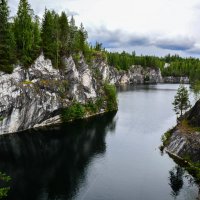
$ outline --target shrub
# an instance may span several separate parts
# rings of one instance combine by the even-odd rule
[[[87,112],[90,113],[95,114],[93,113],[97,113],[99,109],[98,108],[97,104],[91,101],[89,101],[86,105],[85,107]]]
[[[117,94],[116,87],[114,85],[105,83],[104,86],[105,95],[106,95],[105,99],[107,103],[107,109],[108,111],[112,111],[117,110],[118,106],[117,101]]]
[[[63,121],[66,122],[72,120],[79,119],[83,118],[85,114],[85,110],[84,106],[83,106],[79,103],[75,103],[67,108],[63,109],[62,116]]]
[[[164,148],[165,147],[169,144],[169,141],[172,135],[172,131],[174,129],[169,130],[165,133],[164,134],[161,138],[161,140],[163,144]]]

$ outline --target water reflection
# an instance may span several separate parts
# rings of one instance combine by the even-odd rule
[[[85,122],[83,121],[72,124],[64,125],[60,127],[49,128],[41,131],[31,131],[23,133],[5,136],[1,137],[0,142],[0,171],[4,171],[12,177],[10,192],[7,199],[33,200],[38,199],[71,199],[75,195],[81,184],[83,184],[85,179],[85,172],[92,159],[96,155],[100,156],[104,154],[106,149],[105,138],[110,129],[115,129],[114,114],[110,114],[98,117]]]
[[[183,183],[183,179],[184,171],[180,166],[176,166],[171,170],[169,172],[170,176],[169,178],[170,182],[169,184],[172,190],[171,194],[176,200],[176,198],[179,194],[181,189],[182,189],[184,181]]]

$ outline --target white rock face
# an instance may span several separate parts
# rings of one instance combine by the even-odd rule
[[[11,133],[24,130],[35,127],[43,126],[61,122],[60,117],[60,113],[62,108],[69,106],[72,101],[77,101],[85,104],[88,100],[94,100],[102,95],[102,84],[106,81],[110,83],[118,85],[136,83],[134,84],[143,83],[147,78],[149,83],[153,83],[162,82],[162,77],[159,70],[148,68],[144,70],[141,66],[132,66],[128,72],[122,71],[118,71],[114,68],[107,65],[105,61],[101,60],[97,60],[93,62],[92,66],[88,66],[84,60],[83,56],[80,53],[80,60],[76,64],[71,56],[63,59],[64,69],[60,71],[53,68],[51,61],[47,59],[45,59],[43,55],[40,55],[33,65],[29,69],[25,69],[20,66],[16,66],[13,73],[11,74],[0,73],[0,134]]]
[[[58,70],[53,68],[51,61],[45,58],[42,54],[28,70],[26,70],[19,66],[15,68],[13,73],[11,74],[0,73],[0,114],[1,118],[0,125],[0,134],[11,133],[31,128],[50,124],[60,122],[59,113],[60,109],[69,105],[71,99],[82,102],[86,102],[90,98],[97,98],[93,82],[95,83],[94,79],[89,68],[82,59],[78,70],[71,56],[65,59],[65,69],[61,72]]]
[[[148,77],[149,80],[147,81],[146,82],[151,83],[162,83],[163,81],[162,74],[161,76],[161,71],[158,69],[146,68],[144,71],[144,68],[140,66],[133,66],[127,71],[116,71],[118,70],[114,68],[107,65],[102,61],[94,63],[94,68],[98,69],[100,74],[102,75],[102,79],[105,81],[109,81],[107,82],[118,85],[129,84],[133,84],[131,83],[138,84],[145,83],[145,78]]]

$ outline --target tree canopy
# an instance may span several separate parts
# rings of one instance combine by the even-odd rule
[[[0,70],[6,72],[11,73],[13,69],[13,64],[18,63],[25,67],[30,67],[31,65],[41,52],[43,52],[45,57],[51,60],[55,68],[60,68],[62,65],[62,57],[79,53],[79,52],[83,52],[83,54],[89,54],[92,50],[87,41],[87,32],[82,23],[79,28],[76,25],[73,15],[68,22],[68,16],[64,11],[60,15],[54,11],[51,11],[46,9],[41,24],[39,17],[35,15],[30,5],[27,0],[20,0],[17,13],[13,20],[9,20],[9,9],[8,5],[7,0],[0,0]]]

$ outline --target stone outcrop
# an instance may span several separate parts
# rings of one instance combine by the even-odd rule
[[[186,127],[180,126],[182,125],[177,125],[173,131],[172,130],[172,135],[169,140],[167,147],[166,145],[166,150],[170,153],[183,159],[188,159],[192,161],[193,162],[200,162],[200,99],[194,106],[191,110],[186,113],[183,118],[187,124],[185,125]]]
[[[194,107],[191,108],[190,111],[187,112],[185,116],[191,126],[196,127],[200,127],[200,100],[198,100],[196,104],[195,103]]]
[[[60,114],[62,109],[68,107],[73,102],[79,102],[83,104],[90,100],[96,101],[95,100],[103,95],[102,86],[105,81],[118,85],[125,84],[156,83],[163,82],[160,70],[149,68],[143,68],[140,66],[132,66],[129,71],[118,71],[113,67],[108,66],[105,60],[99,59],[94,60],[90,66],[85,62],[84,57],[80,54],[80,59],[75,63],[72,57],[67,58],[63,58],[63,69],[60,70],[53,68],[51,61],[47,59],[45,59],[43,55],[40,55],[33,65],[26,69],[20,66],[16,66],[12,74],[6,74],[0,71],[0,134],[16,132],[36,127],[48,125],[61,122]]]
[[[188,159],[193,162],[200,162],[200,133],[195,131],[194,132],[189,134],[187,133],[183,133],[179,130],[178,129],[174,131],[171,138],[170,139],[169,144],[166,149],[167,149],[167,152],[176,156],[184,160],[185,158],[186,160]]]
[[[134,84],[153,83],[162,83],[163,81],[162,74],[161,76],[161,71],[158,69],[151,68],[147,67],[148,68],[144,68],[141,66],[131,66],[129,70],[127,71],[119,71],[115,68],[107,65],[104,61],[95,61],[94,63],[94,67],[98,69],[103,80],[107,80],[109,82],[113,84],[119,85],[128,84]]]

